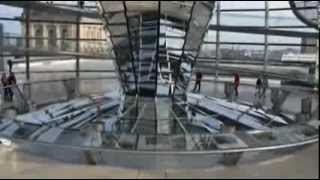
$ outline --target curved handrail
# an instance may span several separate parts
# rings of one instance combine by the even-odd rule
[[[111,152],[126,153],[141,154],[145,154],[172,155],[187,155],[185,154],[193,155],[191,154],[197,155],[205,154],[238,153],[249,152],[264,151],[282,149],[290,148],[307,145],[311,144],[316,143],[319,141],[319,137],[315,136],[314,138],[299,142],[294,143],[277,145],[260,147],[243,148],[219,150],[209,150],[203,151],[205,150],[191,151],[166,151],[160,150],[162,151],[135,150],[113,149],[109,148],[93,147],[79,146],[60,144],[55,143],[37,142],[29,140],[25,140],[18,138],[14,138],[6,136],[1,135],[0,137],[2,137],[14,141],[12,142],[24,143],[28,143],[36,145],[40,145],[53,146],[63,148],[68,148],[80,150],[91,150],[98,151]]]

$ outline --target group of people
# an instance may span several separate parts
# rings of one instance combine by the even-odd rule
[[[13,101],[14,92],[13,91],[12,86],[16,84],[16,79],[15,75],[12,71],[12,65],[13,65],[11,60],[8,60],[9,72],[8,74],[5,72],[2,73],[1,81],[3,89],[4,99],[4,101],[11,102]]]
[[[197,71],[196,74],[196,78],[193,90],[193,92],[200,92],[201,88],[202,74],[200,71]],[[234,76],[234,81],[235,95],[238,96],[238,88],[240,84],[240,77],[238,73],[235,73]]]
[[[256,82],[256,87],[257,91],[255,94],[256,97],[258,95],[259,97],[264,96],[265,96],[266,90],[268,87],[268,82],[267,78],[263,78],[260,76],[259,76]],[[196,79],[194,87],[193,92],[200,92],[201,88],[202,74],[200,71],[197,71],[196,74]],[[238,89],[240,84],[240,76],[238,73],[234,73],[234,83],[233,81],[234,86],[235,96],[238,97],[239,93]]]

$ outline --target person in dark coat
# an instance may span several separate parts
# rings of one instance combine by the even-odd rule
[[[261,96],[261,92],[263,84],[262,85],[262,80],[259,76],[256,82],[256,89],[258,90],[256,94],[258,94],[259,98]]]
[[[238,98],[238,88],[240,84],[240,77],[238,73],[235,73],[234,76],[234,82],[235,94]]]
[[[13,88],[12,86],[16,84],[16,78],[14,72],[12,72],[12,68],[13,64],[11,60],[7,60],[9,61],[7,62],[9,67],[9,76],[7,78],[7,86],[11,86],[7,88],[7,94],[8,98],[7,96],[9,102],[12,102],[13,100],[14,93],[12,88]]]
[[[1,84],[3,88],[3,91],[4,101],[8,101],[8,88],[6,87],[7,85],[7,80],[6,73],[4,72],[1,77]]]
[[[199,71],[197,71],[196,74],[196,79],[194,87],[193,92],[200,92],[201,90],[201,85],[202,77],[202,73]]]

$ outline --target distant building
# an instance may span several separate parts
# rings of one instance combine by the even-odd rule
[[[71,39],[76,39],[76,24],[74,23],[64,24],[60,23],[40,22],[30,22],[30,36],[32,37],[30,43],[30,48],[45,49],[56,51],[75,51],[76,47],[76,41]],[[80,39],[106,39],[107,34],[103,26],[104,25],[88,24],[80,25]],[[69,21],[76,22],[76,16],[74,16],[63,14],[55,14],[49,13],[42,11],[31,10],[30,15],[30,20],[51,21]],[[108,47],[106,41],[97,41],[82,40],[80,43],[80,52],[85,53],[99,53],[105,51]],[[95,19],[84,18],[82,17],[79,22],[100,22],[99,20]],[[26,30],[24,21],[22,24],[22,32],[24,35]],[[22,12],[22,17],[24,17],[26,13]]]

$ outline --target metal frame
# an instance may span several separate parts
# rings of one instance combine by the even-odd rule
[[[192,6],[190,10],[190,15],[187,23],[186,24],[185,32],[184,41],[182,48],[182,52],[178,62],[179,64],[179,70],[180,68],[182,58],[184,55],[185,48],[186,42],[186,41],[188,34],[190,24],[193,14],[193,10],[196,2],[193,2]],[[177,83],[174,84],[173,93],[171,94],[173,94],[172,98],[174,101],[174,97],[176,90],[176,85]],[[177,77],[174,77],[174,81],[176,82],[177,81]]]
[[[158,75],[158,71],[159,57],[159,49],[160,51],[159,45],[160,41],[159,43],[160,33],[160,26],[161,10],[161,1],[158,1],[158,10],[157,27],[157,39],[156,44],[157,42],[156,47],[156,70],[155,87],[155,98],[157,94]],[[155,111],[156,113],[156,110]]]
[[[317,47],[317,44],[302,44],[280,43],[268,43],[268,35],[275,35],[289,37],[302,37],[319,38],[318,32],[310,32],[294,31],[294,28],[302,28],[306,29],[311,27],[303,26],[270,26],[265,23],[265,26],[260,26],[256,27],[252,26],[220,26],[220,18],[217,18],[217,25],[210,25],[208,30],[212,30],[217,31],[217,37],[220,32],[234,32],[254,34],[263,34],[265,37],[264,43],[252,43],[230,42],[221,42],[219,37],[215,42],[204,41],[203,44],[216,44],[217,57],[198,57],[198,59],[208,59],[212,60],[216,59],[216,66],[217,68],[220,62],[229,61],[227,60],[220,60],[220,52],[219,54],[220,45],[226,44],[249,45],[264,46],[264,52],[265,52],[263,64],[265,70],[269,64],[269,63],[274,64],[273,60],[269,59],[267,53],[268,46],[300,46]],[[87,25],[103,25],[103,23],[89,22],[81,22],[57,20],[39,20],[27,18],[18,18],[0,17],[0,20],[25,22],[28,27],[31,22],[60,23]],[[220,17],[221,12],[235,12],[248,11],[252,12],[259,11],[291,11],[293,8],[274,8],[262,9],[256,8],[258,9],[217,9],[217,13]],[[23,8],[29,7],[44,11],[49,5],[31,2],[31,7],[29,2],[24,1],[21,5],[14,2],[1,2],[1,4]],[[37,53],[30,51],[28,47],[19,54],[14,51],[11,55],[26,55],[26,79],[30,79],[30,56],[37,56]],[[25,35],[25,37],[1,36],[5,39],[15,38],[18,39],[24,39],[26,43],[26,46],[30,46],[30,40],[37,39],[46,39],[49,37],[44,37],[38,38]],[[103,58],[103,55],[99,56],[88,55],[84,56],[77,52],[68,54],[60,53],[55,53],[47,53],[47,55],[65,55],[77,57],[82,57]],[[71,38],[64,39],[62,40],[76,41],[103,41],[106,39],[89,39]],[[73,15],[82,15],[86,16],[88,12],[85,12],[80,9],[75,8],[71,10]],[[178,25],[171,25],[167,23],[160,23],[161,25],[179,29],[182,28],[181,22],[175,19],[178,23]],[[67,8],[61,7],[59,4],[59,7],[49,7],[56,10],[58,9],[64,12],[70,12]],[[160,33],[159,37],[178,39],[183,39],[186,37],[172,36],[162,36]],[[170,48],[167,50],[178,51],[197,51],[195,50],[189,50],[177,48]],[[123,23],[108,23],[105,25],[110,26],[123,25]],[[108,38],[114,38],[129,37],[124,35],[119,35],[115,36],[111,36]],[[305,9],[313,9],[317,7],[305,7],[301,8],[297,8],[294,10]],[[293,29],[291,30],[279,30],[276,28],[280,28]],[[268,18],[267,12],[264,19],[266,22]],[[75,71],[80,72],[80,67],[77,67]],[[39,57],[44,54],[38,53]],[[29,27],[25,29],[29,32]],[[264,3],[268,4],[268,0]],[[43,9],[39,7],[47,7]],[[93,12],[89,12],[89,14],[93,14]],[[5,54],[2,56],[9,56]],[[163,17],[160,13],[161,18]],[[301,64],[306,64],[302,62]],[[252,63],[259,62],[257,61]],[[56,39],[59,40],[63,39]]]
[[[117,75],[118,79],[120,79],[120,84],[122,87],[123,89],[125,86],[125,85],[121,83],[123,80],[122,81],[122,76],[118,75],[118,77]],[[107,24],[108,24],[108,19],[105,18],[106,11],[105,13],[104,9],[101,10],[103,11],[102,14],[104,15],[102,15]],[[120,66],[116,63],[113,64],[115,64],[118,71],[119,72],[121,72],[121,70]],[[114,46],[113,37],[110,37],[110,41],[112,42],[113,48]],[[115,55],[116,56],[117,56],[117,52],[113,50],[113,51]],[[108,29],[108,26],[105,27]]]
[[[133,51],[131,35],[129,23],[129,19],[127,14],[127,10],[126,3],[127,2],[123,1],[124,13],[126,19],[126,23],[128,36],[128,40],[130,49],[131,63],[134,76],[135,82],[135,91],[136,95],[138,92],[138,88],[137,85],[138,87],[137,78],[138,80],[137,76],[135,66],[134,60],[135,61],[133,54]]]
[[[266,32],[264,35],[264,59],[263,74],[265,77],[265,73],[267,69],[268,61],[268,48],[269,46],[268,41],[268,36]],[[268,1],[265,1],[265,25],[266,29],[269,29],[269,5]]]
[[[301,21],[307,25],[316,29],[319,29],[318,25],[316,24],[318,23],[315,23],[307,19],[297,11],[300,9],[316,9],[317,11],[317,6],[310,8],[311,7],[306,7],[300,8],[296,7],[295,1],[289,1],[289,4],[291,9],[297,18]]]
[[[290,37],[301,37],[318,38],[320,34],[316,33],[309,32],[293,31],[283,30],[269,29],[269,30],[264,27],[259,27],[239,26],[224,26],[210,25],[208,30],[212,30],[216,31],[218,30],[226,32],[237,32],[242,33],[257,34],[261,34],[274,35]]]
[[[220,43],[221,45],[220,36],[220,30],[217,30],[216,33],[216,61],[215,65],[217,69],[218,69],[219,63],[221,57],[220,50]],[[220,26],[221,14],[221,3],[219,0],[217,3],[217,18],[216,16],[217,25]],[[216,80],[218,80],[219,75],[219,71],[217,70],[216,72],[215,79]]]

